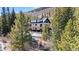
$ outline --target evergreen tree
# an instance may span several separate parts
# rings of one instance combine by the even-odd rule
[[[76,20],[72,20],[70,19],[67,24],[64,31],[63,32],[61,36],[61,40],[57,42],[58,46],[57,45],[58,49],[58,50],[67,51],[75,51],[79,50],[79,33],[76,29]]]
[[[48,38],[48,28],[49,28],[47,24],[46,23],[43,27],[43,31],[42,32],[43,36],[42,34],[44,40],[46,41]]]
[[[12,49],[15,50],[24,50],[24,43],[26,42],[30,42],[31,40],[31,36],[29,32],[28,23],[28,19],[29,21],[28,17],[24,17],[26,16],[21,12],[20,11],[20,16],[16,18],[18,19],[15,20],[15,25],[13,25],[12,30],[10,34],[11,44]]]
[[[0,36],[2,33],[2,20],[0,16]]]
[[[10,27],[15,24],[14,22],[16,18],[16,15],[13,7],[11,15]]]
[[[55,47],[54,48],[56,51],[57,47],[57,40],[61,40],[61,36],[62,32],[64,29],[69,19],[74,19],[75,18],[73,14],[74,14],[75,9],[73,8],[68,7],[66,8],[55,8],[53,18],[51,22],[52,28],[52,37],[51,38],[53,42]]]
[[[7,20],[8,32],[10,32],[10,28],[11,24],[10,25],[11,20],[11,16],[10,11],[8,6],[7,9],[7,13],[6,18]]]
[[[7,35],[8,30],[8,26],[6,18],[6,11],[5,7],[2,7],[1,20],[2,18],[2,33],[4,36]]]

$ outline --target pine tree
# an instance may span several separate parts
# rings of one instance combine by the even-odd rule
[[[11,20],[11,16],[10,12],[9,7],[5,8],[7,9],[7,13],[6,18],[7,20],[8,32],[10,32],[10,28],[11,24],[10,25]]]
[[[11,16],[10,27],[15,24],[14,22],[16,18],[16,16],[14,8],[13,7],[11,14]]]
[[[4,36],[7,35],[8,31],[8,26],[6,18],[6,11],[5,7],[2,7],[1,20],[2,18],[2,33]]]
[[[79,11],[78,7],[76,10],[75,8],[74,17],[72,17],[68,20],[67,25],[66,25],[64,30],[62,31],[61,38],[60,40],[57,40],[57,50],[66,51],[78,51],[79,49],[79,36],[78,23],[79,25],[78,20],[79,22],[78,18],[79,16],[78,17],[79,13],[78,9]]]
[[[2,33],[2,20],[0,16],[0,36]]]
[[[55,40],[61,40],[61,36],[62,32],[64,29],[69,19],[74,19],[75,18],[73,14],[74,14],[74,10],[76,9],[68,7],[66,8],[56,8],[54,9],[54,13],[53,18],[51,22],[52,28],[52,37],[51,38],[53,42],[55,47],[54,48],[55,51],[57,48],[57,41]]]
[[[14,24],[11,32],[10,35],[11,42],[11,46],[13,50],[24,50],[24,43],[26,42],[30,42],[31,40],[31,36],[29,32],[28,23],[28,17],[24,17],[26,16],[21,12],[20,11],[20,16],[16,18],[18,19],[15,20],[15,26]]]
[[[70,19],[67,24],[64,31],[63,32],[61,36],[61,40],[57,42],[58,46],[57,45],[58,49],[58,50],[67,51],[75,51],[79,50],[79,33],[76,29],[76,20],[74,20]]]
[[[61,40],[60,41],[58,41],[58,45],[57,48],[58,48],[58,50],[71,50],[70,45],[71,43],[69,43],[73,41],[73,38],[71,37],[71,32],[73,28],[72,20],[70,19],[64,31],[63,31],[63,34],[61,35]],[[72,40],[72,41],[71,41]]]
[[[46,24],[43,26],[43,30],[42,35],[44,40],[46,41],[48,38],[48,27],[49,29],[48,24]]]

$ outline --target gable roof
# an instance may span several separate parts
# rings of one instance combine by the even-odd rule
[[[47,18],[43,18],[43,22],[46,23],[50,23],[49,19]]]
[[[31,20],[31,23],[50,23],[49,19],[47,18],[40,18],[42,19],[37,19]]]

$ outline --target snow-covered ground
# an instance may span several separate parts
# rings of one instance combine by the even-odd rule
[[[40,43],[42,45],[44,49],[49,48],[50,43],[49,45],[50,40],[49,42],[49,40],[45,41],[44,41],[42,37],[42,33],[40,32],[31,32],[31,34],[34,41],[35,39],[38,43],[37,44],[38,46],[37,47],[38,49],[42,48],[40,47]],[[40,48],[38,48],[38,47],[39,47]]]
[[[31,32],[32,36],[40,36],[38,37],[42,36],[42,33],[41,32]]]
[[[7,37],[0,37],[0,51],[11,51],[10,47],[8,46],[10,46],[10,42]]]
[[[31,32],[32,38],[36,40],[37,40],[42,37],[42,33],[40,32]]]
[[[41,40],[42,34],[41,32],[31,32],[31,35],[32,35],[33,40],[37,41],[38,43],[37,43],[38,47],[36,47],[34,48],[28,44],[25,44],[25,47],[27,47],[26,49],[27,49],[27,51],[40,51],[41,50],[39,46],[40,46],[41,42],[45,49],[46,48],[49,47],[49,42],[48,41]],[[1,51],[11,51],[11,49],[10,49],[10,40],[9,41],[7,37],[0,37],[0,49]],[[5,42],[5,41],[7,41]],[[38,47],[39,47],[39,48]]]
[[[0,43],[0,51],[4,51],[5,44],[4,46],[4,44],[1,40]]]

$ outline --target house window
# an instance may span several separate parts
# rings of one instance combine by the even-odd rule
[[[34,29],[37,30],[37,28]]]
[[[40,24],[40,27],[42,27],[42,24]]]
[[[37,26],[37,24],[34,25]]]

